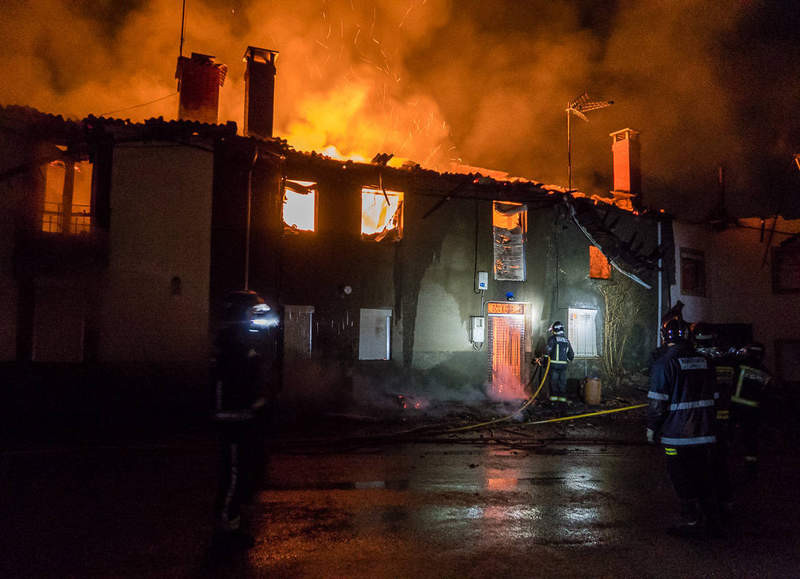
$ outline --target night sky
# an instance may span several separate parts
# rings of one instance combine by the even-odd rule
[[[304,151],[334,145],[345,154],[391,152],[443,171],[451,161],[502,170],[550,184],[566,185],[565,105],[585,90],[598,99],[614,99],[614,106],[590,114],[590,123],[574,120],[574,186],[598,194],[611,188],[610,132],[628,127],[641,131],[645,202],[694,220],[706,219],[720,201],[718,166],[725,166],[727,211],[738,216],[783,214],[800,218],[800,174],[792,159],[800,150],[800,2],[736,1],[627,1],[333,0],[188,0],[184,54],[194,51],[213,55],[230,70],[221,94],[220,121],[243,121],[243,56],[248,45],[279,50],[275,133]],[[140,121],[152,117],[174,118],[178,107],[174,75],[180,37],[181,0],[96,1],[6,0],[0,30],[4,43],[0,104],[29,105],[46,112],[79,118],[91,113]]]

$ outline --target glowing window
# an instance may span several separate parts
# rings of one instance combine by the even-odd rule
[[[569,308],[568,315],[568,337],[573,348],[576,357],[598,357],[596,323],[596,318],[597,310]]]
[[[316,231],[317,184],[314,182],[304,181],[286,180],[284,188],[282,219],[286,230],[293,231]]]
[[[610,279],[611,275],[611,267],[608,260],[599,248],[590,244],[589,249],[590,264],[589,273],[589,277],[596,279]]]
[[[70,233],[77,234],[90,232],[92,223],[91,208],[92,175],[93,165],[88,161],[58,160],[50,163],[46,166],[45,187],[45,200],[42,214],[41,229],[46,232],[53,233]]]
[[[363,240],[382,241],[398,241],[402,238],[404,193],[400,192],[364,187],[362,191],[362,207],[361,234]]]
[[[494,201],[493,208],[494,267],[494,280],[525,281],[526,277],[525,254],[525,240],[527,224],[527,206],[519,203],[500,202]]]

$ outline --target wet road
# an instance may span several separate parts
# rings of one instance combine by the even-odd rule
[[[797,531],[800,460],[782,453],[767,455],[757,484],[740,489],[736,515],[725,539],[689,540],[666,536],[676,505],[658,448],[637,444],[601,444],[602,430],[583,437],[563,429],[555,433],[572,438],[564,442],[429,442],[396,444],[345,450],[322,446],[285,449],[271,457],[265,489],[259,493],[249,512],[257,546],[246,554],[223,565],[209,563],[206,553],[210,531],[210,511],[215,483],[215,444],[203,437],[117,446],[23,448],[2,454],[3,517],[0,571],[3,577],[185,577],[210,576],[321,577],[743,576],[800,576],[800,544]]]

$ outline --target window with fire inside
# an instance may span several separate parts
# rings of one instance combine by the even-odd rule
[[[383,188],[362,187],[361,239],[365,241],[386,242],[401,241],[403,234],[403,215],[404,193],[397,191],[387,190]]]
[[[66,155],[62,159],[54,160],[44,166],[45,192],[41,216],[41,231],[48,233],[69,234],[77,235],[90,233],[92,228],[92,199],[93,165],[89,160],[77,160]]]

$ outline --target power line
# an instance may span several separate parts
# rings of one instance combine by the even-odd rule
[[[180,92],[176,91],[174,92],[162,97],[143,103],[120,109],[99,114],[102,117],[126,111],[145,106],[159,102],[175,96]]]

